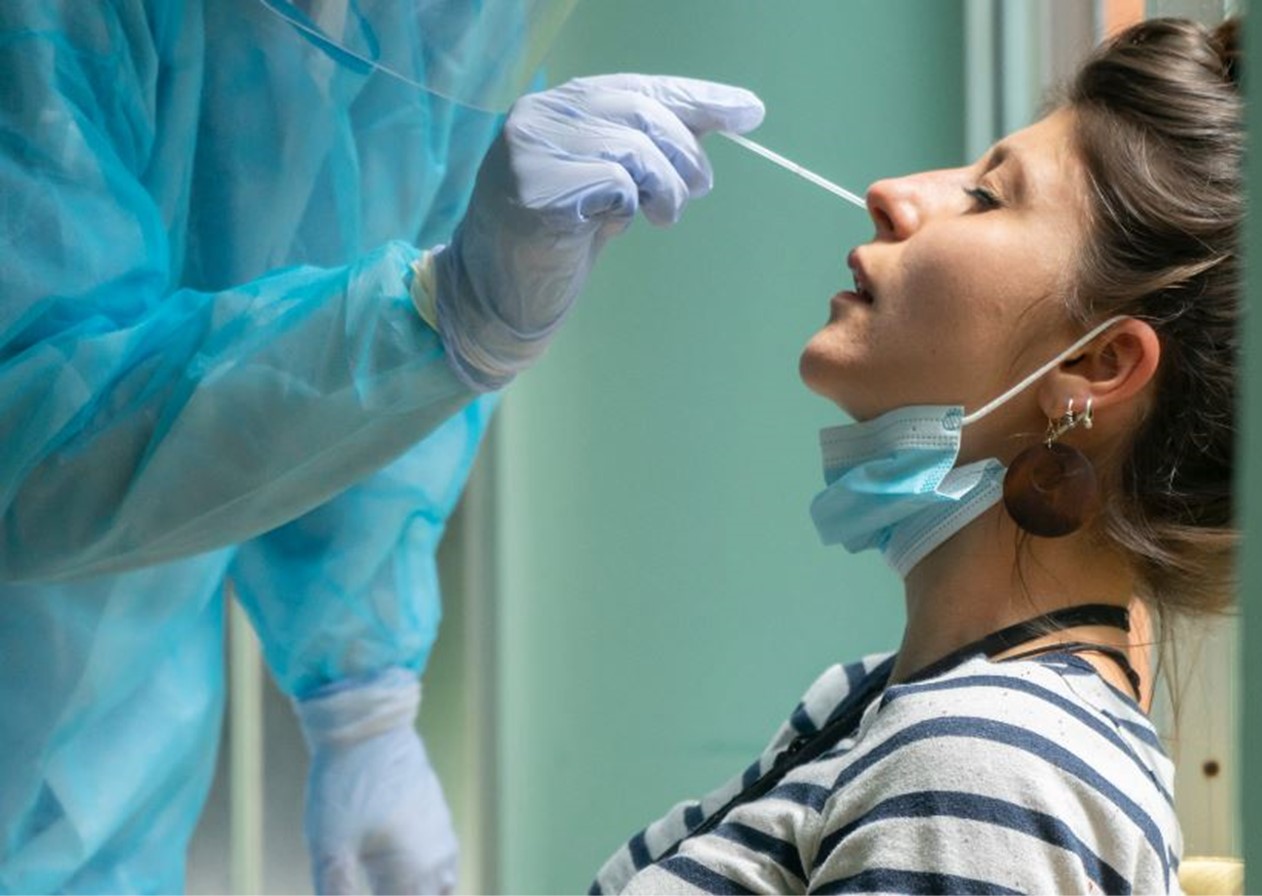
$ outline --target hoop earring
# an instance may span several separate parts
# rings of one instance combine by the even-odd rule
[[[1089,459],[1078,449],[1057,441],[1062,435],[1080,424],[1087,430],[1093,426],[1092,400],[1088,397],[1084,411],[1075,413],[1073,399],[1069,399],[1065,413],[1057,420],[1050,419],[1043,443],[1024,450],[1015,458],[1004,477],[1003,501],[1008,513],[1020,528],[1035,536],[1049,538],[1065,536],[1078,530],[1097,512],[1099,501],[1099,491],[1096,473]]]

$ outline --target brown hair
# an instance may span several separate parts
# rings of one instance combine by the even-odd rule
[[[1075,113],[1076,140],[1087,170],[1091,221],[1070,311],[1086,324],[1121,314],[1145,320],[1155,328],[1162,346],[1154,402],[1121,457],[1100,521],[1102,533],[1136,560],[1143,596],[1162,618],[1167,610],[1220,613],[1233,601],[1236,532],[1232,490],[1242,266],[1239,252],[1244,211],[1243,170],[1244,139],[1239,19],[1230,20],[1212,30],[1185,19],[1152,19],[1129,28],[1099,48],[1069,86],[1065,100]]]

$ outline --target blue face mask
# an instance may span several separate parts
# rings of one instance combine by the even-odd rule
[[[1006,467],[993,457],[956,468],[963,428],[1006,403],[1122,318],[1113,318],[1100,325],[1002,395],[968,415],[962,406],[914,406],[895,409],[870,420],[825,429],[820,434],[826,487],[812,501],[811,515],[824,544],[842,544],[850,553],[876,548],[901,578],[934,549],[1001,499]]]

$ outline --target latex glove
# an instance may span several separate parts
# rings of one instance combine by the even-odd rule
[[[422,263],[418,304],[428,320],[427,301],[455,370],[474,388],[487,391],[501,387],[539,355],[573,303],[605,241],[626,228],[640,208],[652,224],[675,223],[688,200],[706,194],[712,187],[712,168],[696,137],[714,130],[745,132],[762,123],[763,103],[750,91],[717,83],[683,78],[624,74],[582,78],[519,99],[481,165],[469,207],[450,244]]]
[[[456,881],[458,849],[446,801],[414,724],[421,690],[413,672],[395,668],[371,678],[332,685],[294,703],[311,756],[304,823],[317,894],[338,894],[363,892],[405,894],[453,892]]]

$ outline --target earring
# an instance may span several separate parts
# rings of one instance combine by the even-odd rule
[[[1078,449],[1057,441],[1062,435],[1080,424],[1086,429],[1092,428],[1092,400],[1088,398],[1084,412],[1074,413],[1074,399],[1068,401],[1066,411],[1058,420],[1049,419],[1044,443],[1026,449],[1015,458],[1004,477],[1003,502],[1009,514],[1019,527],[1035,536],[1050,538],[1067,535],[1080,529],[1098,510],[1099,490],[1095,470],[1089,459]]]

